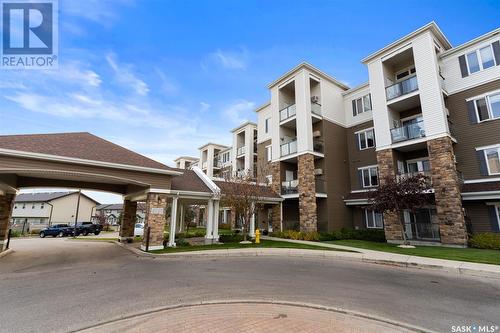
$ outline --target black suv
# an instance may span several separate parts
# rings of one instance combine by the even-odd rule
[[[76,232],[76,236],[83,235],[83,236],[87,236],[88,234],[93,233],[94,235],[98,235],[101,231],[102,230],[102,226],[98,224],[95,224],[91,222],[82,222],[77,224]]]

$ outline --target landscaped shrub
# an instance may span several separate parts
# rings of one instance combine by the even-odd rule
[[[489,249],[500,250],[500,234],[496,233],[479,233],[471,236],[469,240],[469,244],[471,247],[483,249]]]
[[[224,235],[219,235],[219,242],[224,243],[237,243],[243,241],[244,238],[242,234],[228,234]]]
[[[219,224],[219,229],[228,230],[232,229],[231,228],[231,225],[228,223],[223,223]]]
[[[176,246],[181,247],[191,246],[190,243],[185,240],[186,239],[181,238],[180,239],[176,239],[175,244],[176,242]]]
[[[348,239],[363,240],[377,242],[386,242],[384,230],[379,230],[369,229],[357,230],[347,229],[343,229],[331,232],[305,232],[307,233],[292,230],[288,230],[283,232],[272,233],[272,236],[281,238],[297,240],[326,241],[341,240]]]
[[[22,235],[21,231],[19,230],[11,230],[11,235],[10,233],[11,238],[17,237],[21,237]]]

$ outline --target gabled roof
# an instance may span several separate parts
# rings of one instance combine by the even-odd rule
[[[431,22],[414,31],[391,43],[379,50],[369,55],[360,61],[365,64],[376,57],[377,57],[391,49],[401,44],[406,42],[425,31],[428,30],[432,31],[436,37],[440,40],[446,50],[452,48],[451,44],[435,22],[431,20]]]
[[[74,160],[76,164],[79,161],[94,161],[107,163],[111,166],[129,166],[167,171],[173,171],[170,167],[96,136],[86,132],[78,132],[76,133],[38,134],[20,135],[4,135],[0,136],[0,153],[22,152],[33,153],[40,158],[46,157],[59,158],[67,158],[69,163]]]
[[[249,121],[245,121],[244,123],[235,128],[230,131],[233,132],[233,133],[247,126],[248,125],[252,125],[255,129],[257,126],[257,124],[253,122]]]
[[[330,81],[335,84],[341,88],[346,90],[350,88],[349,87],[333,77],[327,74],[310,64],[306,62],[301,63],[284,74],[277,79],[270,83],[268,86],[269,89],[301,69],[305,68],[319,76],[324,78]]]
[[[29,193],[22,193],[18,194],[15,198],[15,202],[49,202],[60,198],[78,193],[79,192],[73,191],[66,192],[51,192]],[[97,201],[89,197],[83,193],[80,194],[83,196],[99,205]]]
[[[210,193],[211,191],[205,184],[198,176],[194,171],[190,170],[182,170],[183,174],[180,176],[173,177],[171,181],[171,190],[196,192],[203,192]]]
[[[208,143],[207,143],[197,149],[201,150],[206,147],[212,145],[216,148],[218,149],[222,149],[229,148],[229,146],[224,145],[210,142]]]
[[[251,193],[254,193],[260,197],[265,198],[277,199],[281,199],[281,196],[272,190],[271,187],[262,185],[244,183],[225,181],[214,180],[215,184],[220,188],[222,195],[228,194],[235,195],[241,192],[246,187],[255,187],[256,191]]]
[[[103,204],[96,206],[96,211],[105,210],[123,210],[123,205],[122,203],[119,203],[115,204]],[[137,205],[137,210],[145,210],[145,203],[141,202],[138,202]]]
[[[188,156],[180,156],[174,160],[174,162],[181,161],[179,160],[194,161],[198,161],[199,159],[199,158]]]

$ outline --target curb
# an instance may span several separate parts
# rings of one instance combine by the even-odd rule
[[[392,255],[375,255],[372,253],[357,253],[337,251],[304,249],[281,248],[239,249],[228,249],[206,250],[171,253],[149,253],[126,245],[115,241],[114,243],[131,252],[139,256],[152,258],[165,259],[196,258],[218,258],[241,257],[283,257],[319,259],[335,259],[356,262],[362,262],[381,265],[395,266],[410,269],[421,269],[432,270],[466,276],[481,277],[500,279],[500,266],[484,264],[469,263],[456,261],[447,260],[445,265],[438,263],[432,263],[432,258],[409,256],[404,260]]]
[[[14,251],[10,248],[4,251],[0,252],[0,258],[4,257],[13,252]]]
[[[88,326],[70,332],[83,332],[90,329],[97,328],[103,328],[108,325],[125,320],[152,314],[159,312],[192,307],[210,305],[224,305],[247,304],[253,304],[257,305],[262,304],[277,305],[292,306],[319,310],[339,313],[356,317],[375,321],[392,325],[398,327],[417,332],[428,333],[433,333],[435,332],[421,327],[401,322],[378,316],[350,310],[342,308],[332,307],[308,303],[294,302],[274,300],[243,300],[222,300],[202,301],[191,303],[183,303],[175,305],[160,307],[149,310],[115,318],[104,322]]]

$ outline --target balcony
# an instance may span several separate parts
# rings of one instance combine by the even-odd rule
[[[279,111],[280,115],[280,121],[283,121],[288,119],[296,115],[296,106],[297,105],[293,104]]]
[[[280,149],[281,155],[282,157],[285,156],[292,154],[297,153],[297,141],[296,139],[287,143],[281,144]]]
[[[246,147],[244,146],[240,147],[237,148],[237,154],[236,152],[237,157],[244,155],[246,151]]]
[[[386,88],[386,97],[387,101],[391,100],[396,98],[410,93],[414,91],[418,90],[418,84],[416,75],[409,77],[409,78],[387,87]]]
[[[222,164],[221,160],[217,159],[214,159],[213,164],[214,168],[221,168],[222,166]]]
[[[311,103],[311,112],[316,115],[319,116],[321,116],[322,115],[321,110],[321,104],[317,103]]]
[[[298,192],[298,180],[291,180],[293,181],[288,181],[282,182],[281,193],[282,195],[291,194],[297,194]]]
[[[208,165],[208,161],[207,163],[206,161],[202,163],[202,169],[206,169]]]
[[[425,137],[425,132],[424,127],[423,120],[405,125],[404,126],[391,129],[391,133],[392,143],[402,142],[405,141]]]
[[[424,222],[411,222],[409,223],[405,223],[405,230],[406,236],[408,240],[434,241],[440,241],[440,231],[438,223]]]
[[[411,172],[407,173],[399,174],[396,175],[396,181],[399,182],[403,181],[410,178],[414,177],[418,175],[422,175],[428,178],[427,179],[426,181],[428,186],[431,186],[432,184],[431,173],[430,171],[419,171],[417,172]]]
[[[323,179],[316,178],[315,183],[315,192],[317,193],[326,194],[326,181]]]
[[[324,145],[323,141],[321,141],[315,140],[313,143],[313,148],[314,152],[320,153],[324,153]]]

